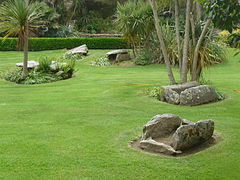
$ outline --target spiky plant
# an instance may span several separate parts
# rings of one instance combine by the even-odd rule
[[[4,38],[5,39],[12,35],[14,36],[18,36],[19,40],[19,46],[21,50],[22,48],[24,52],[23,65],[24,63],[22,77],[23,79],[27,77],[28,73],[27,67],[28,55],[28,43],[29,31],[32,31],[43,24],[42,20],[41,22],[41,17],[45,14],[41,11],[42,7],[42,4],[38,2],[34,2],[27,0],[7,0],[7,1],[1,4],[0,7],[0,33],[2,32],[6,32],[6,34]]]

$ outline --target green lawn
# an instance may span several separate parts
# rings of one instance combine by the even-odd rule
[[[221,102],[195,107],[184,107],[171,105],[140,95],[140,91],[147,87],[157,86],[153,84],[169,84],[164,66],[158,65],[127,67],[92,67],[88,63],[102,55],[108,50],[92,50],[87,58],[78,63],[78,71],[75,78],[48,84],[36,85],[18,85],[0,79],[0,179],[17,179],[21,180],[32,179],[99,179],[122,180],[143,179],[147,180],[158,179],[163,180],[168,179],[187,180],[203,179],[218,180],[239,179],[240,173],[240,93],[233,92],[240,89],[240,56],[233,57],[233,50],[229,50],[227,62],[209,69],[205,73],[205,79],[210,81],[216,88],[227,96],[227,100]],[[216,132],[222,136],[221,141],[216,145],[202,152],[188,156],[176,158],[144,153],[128,147],[128,142],[141,134],[142,127],[152,116],[163,113],[174,113],[192,121],[211,119],[215,120]],[[22,54],[18,52],[0,52],[0,70],[14,67],[16,62],[21,61]],[[30,52],[30,60],[36,60],[41,56],[60,56],[64,51]],[[154,85],[135,85],[131,83],[150,83]]]

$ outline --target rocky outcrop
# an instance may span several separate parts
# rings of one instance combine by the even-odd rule
[[[39,62],[33,61],[28,61],[27,68],[30,69],[36,68],[39,64]],[[23,67],[23,63],[16,63],[16,66],[19,67]]]
[[[83,54],[81,55],[87,56],[88,52],[88,48],[86,44],[81,46],[80,46],[70,50],[65,54],[69,55],[78,54]]]
[[[199,86],[187,89],[185,91],[181,92],[180,97],[180,103],[181,105],[192,106],[199,105],[211,102],[216,101],[218,97],[217,94],[216,90],[212,87],[207,85],[202,85],[200,86]]]
[[[181,125],[182,121],[180,117],[176,115],[172,114],[164,114],[160,115],[157,115],[155,116],[144,126],[143,131],[142,140],[145,140],[149,138],[156,138],[168,136],[173,132]]]
[[[178,116],[173,114],[163,114],[161,115],[157,115],[152,118],[143,128],[143,133],[141,137],[137,142],[139,143],[138,147],[143,150],[148,151],[146,152],[162,153],[170,155],[178,154],[209,141],[213,135],[214,131],[214,121],[210,120],[203,120],[196,123],[188,121],[189,120],[182,119]]]
[[[172,137],[172,141],[171,146],[176,150],[185,150],[191,148],[204,142],[208,140],[212,137],[214,130],[214,122],[211,120],[207,120],[203,121],[199,121],[199,122],[187,125],[184,125],[178,128]]]
[[[182,152],[180,151],[176,151],[170,146],[166,144],[159,142],[156,141],[152,139],[148,139],[150,140],[142,140],[140,143],[140,148],[144,150],[147,150],[151,152],[159,153],[163,153],[169,155],[178,154]]]

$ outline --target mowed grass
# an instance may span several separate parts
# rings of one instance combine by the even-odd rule
[[[0,79],[0,179],[67,179],[108,179],[112,180],[153,179],[163,180],[168,179],[186,180],[201,179],[220,180],[225,179],[240,179],[240,94],[233,90],[240,90],[240,56],[233,56],[234,50],[228,50],[228,62],[215,66],[205,71],[205,78],[228,98],[221,102],[195,107],[184,107],[167,104],[145,96],[140,93],[144,88],[168,84],[167,74],[163,65],[158,65],[127,67],[94,67],[90,65],[91,61],[105,54],[108,50],[91,50],[89,56],[77,64],[78,70],[75,78],[48,84],[36,85],[18,85]],[[215,121],[215,131],[222,136],[218,144],[204,151],[188,156],[175,158],[141,152],[128,147],[128,142],[141,134],[143,125],[155,115],[164,113],[173,113],[192,121],[211,119]],[[0,70],[10,69],[14,68],[16,62],[21,61],[22,52],[0,52]],[[42,56],[59,56],[63,54],[64,50],[52,51],[30,52],[30,60],[36,60]],[[134,85],[133,83],[148,83],[146,84]],[[179,71],[175,70],[176,76]]]

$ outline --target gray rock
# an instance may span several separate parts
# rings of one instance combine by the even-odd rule
[[[38,62],[34,61],[28,61],[28,63],[27,68],[31,69],[35,68],[40,64]],[[16,66],[19,67],[23,67],[23,63],[16,63]]]
[[[189,125],[194,124],[194,123],[185,119],[182,120],[182,125]]]
[[[145,140],[151,137],[151,138],[155,138],[168,136],[172,133],[181,125],[182,121],[182,120],[179,116],[171,114],[163,114],[161,115],[157,115],[155,116],[144,126],[143,131],[142,140]]]
[[[127,50],[113,50],[115,51],[111,51],[105,54],[107,55],[107,56],[110,61],[118,61],[116,60],[120,61],[118,60],[123,59],[125,60],[125,59],[130,57],[130,56]]]
[[[52,61],[52,65],[51,63],[50,68],[53,70],[57,70],[57,68],[61,66],[66,65],[66,63],[62,63],[54,61]]]
[[[64,74],[64,71],[60,71],[56,73],[56,75],[60,76]]]
[[[149,140],[144,140],[140,142],[140,148],[147,151],[158,153],[163,153],[169,155],[178,154],[182,152],[180,151],[176,151],[170,146],[166,144],[159,142],[156,141],[152,139],[147,139]]]
[[[130,55],[128,54],[118,54],[116,57],[116,62],[118,62],[130,60]]]
[[[203,121],[199,121],[199,122],[187,125],[184,125],[178,128],[172,137],[172,141],[171,146],[176,150],[185,150],[193,147],[207,141],[208,140],[212,137],[214,130],[214,121],[210,120],[207,120]]]
[[[78,47],[77,47],[68,51],[66,54],[70,55],[73,54],[82,54],[86,56],[87,56],[88,52],[88,48],[86,44],[83,45]]]
[[[178,105],[180,102],[180,98],[179,94],[175,91],[174,91],[171,89],[165,89],[164,94],[165,101],[171,104],[173,104]]]
[[[190,88],[194,87],[199,86],[199,83],[195,81],[191,82],[188,82],[184,84],[177,85],[163,86],[161,87],[165,90],[166,89],[170,89],[178,93],[179,94],[183,91]]]
[[[202,86],[199,86],[187,89],[185,91],[181,92],[180,97],[180,105],[184,105],[191,106],[199,105],[211,102],[216,101],[218,97],[216,91],[213,87],[205,85],[200,85]]]

